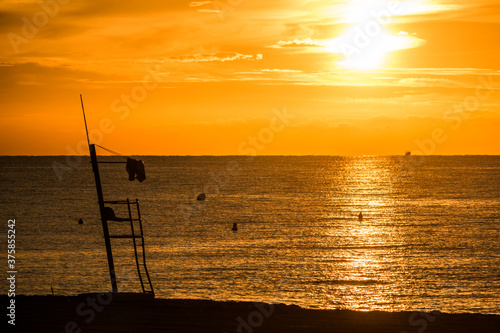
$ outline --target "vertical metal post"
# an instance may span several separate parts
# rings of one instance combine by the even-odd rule
[[[99,171],[96,153],[95,146],[94,144],[90,144],[89,147],[90,154],[93,171],[94,173],[99,205],[100,212],[102,223],[104,237],[106,248],[109,269],[110,275],[113,294],[118,292],[115,272],[110,240],[108,227],[107,220],[105,214],[104,207],[104,203]]]

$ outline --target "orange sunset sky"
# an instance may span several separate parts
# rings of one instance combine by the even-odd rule
[[[0,2],[0,155],[46,155],[87,154],[80,100],[82,93],[92,141],[124,154],[145,155],[233,155],[257,153],[263,155],[330,155],[403,154],[408,150],[418,154],[500,154],[500,3],[496,0],[426,1],[422,0],[396,1],[361,0],[346,1],[268,0],[171,1],[7,0]]]

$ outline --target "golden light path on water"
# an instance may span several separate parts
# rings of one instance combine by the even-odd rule
[[[346,258],[344,263],[339,267],[332,266],[330,271],[323,272],[326,281],[338,281],[338,285],[325,286],[322,291],[332,304],[331,308],[338,308],[339,298],[344,308],[368,311],[374,308],[391,311],[398,310],[404,310],[404,306],[397,309],[394,306],[394,296],[391,290],[393,282],[397,275],[389,264],[388,255],[392,248],[401,244],[396,231],[384,223],[389,222],[378,218],[381,207],[384,211],[385,220],[395,215],[393,209],[395,202],[391,196],[393,192],[394,172],[389,166],[379,159],[351,159],[349,163],[345,168],[345,180],[348,185],[342,199],[348,206],[359,207],[359,211],[365,216],[361,219],[352,219],[344,221],[342,226],[336,223],[325,229],[323,241],[320,247],[333,248],[332,254],[320,253],[322,262],[337,257]],[[333,240],[346,237],[350,242],[342,245],[339,249],[335,249],[338,245]],[[339,179],[331,179],[332,184]],[[331,199],[337,201],[338,195]]]

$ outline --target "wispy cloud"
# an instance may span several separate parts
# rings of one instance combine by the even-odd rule
[[[187,55],[174,57],[169,57],[168,60],[175,62],[212,62],[216,61],[223,62],[227,61],[244,60],[262,60],[263,58],[262,54],[252,55],[247,55],[235,52],[223,52],[225,53],[202,54]]]
[[[299,73],[303,72],[301,70],[285,69],[263,69],[262,72],[282,73]]]
[[[224,62],[241,60],[254,61],[263,60],[263,54],[254,54],[256,55],[238,53],[233,51],[230,52],[222,52],[202,53],[190,54],[166,57],[152,58],[132,58],[97,60],[93,60],[85,61],[62,57],[18,57],[10,59],[6,59],[0,63],[0,66],[12,66],[26,64],[36,64],[40,66],[51,68],[51,67],[72,68],[80,68],[86,65],[88,70],[95,66],[101,67],[102,66],[119,67],[136,65],[153,64],[163,65],[169,63],[182,63],[205,62]]]
[[[212,1],[194,1],[189,4],[189,7],[197,7],[212,3]]]
[[[201,8],[197,9],[198,12],[205,13],[221,13],[221,9],[217,9],[216,5],[211,1],[194,1],[189,4],[189,7],[201,7],[207,5],[212,4],[212,8]]]
[[[462,86],[462,84],[456,81],[448,79],[440,78],[405,78],[397,81],[397,84],[402,86],[413,87],[455,87]]]
[[[312,40],[311,38],[307,38],[302,40],[297,39],[290,41],[284,41],[280,40],[274,45],[268,46],[273,48],[292,47],[325,47],[325,45],[318,41]]]
[[[209,13],[219,13],[222,11],[215,9],[198,9],[198,12]]]

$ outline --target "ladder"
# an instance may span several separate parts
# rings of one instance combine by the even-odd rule
[[[129,222],[131,234],[107,235],[105,234],[104,238],[108,237],[107,242],[110,239],[132,239],[133,243],[136,266],[142,290],[144,294],[152,294],[154,297],[154,291],[146,263],[144,237],[139,205],[139,200],[135,198],[135,202],[131,202],[128,198],[126,200],[110,201],[104,201],[104,204],[111,205],[127,205],[128,211],[128,217],[122,218],[115,216],[113,208],[105,207],[105,217],[107,221],[120,222]],[[134,218],[132,214],[132,206],[136,207],[137,218]]]

